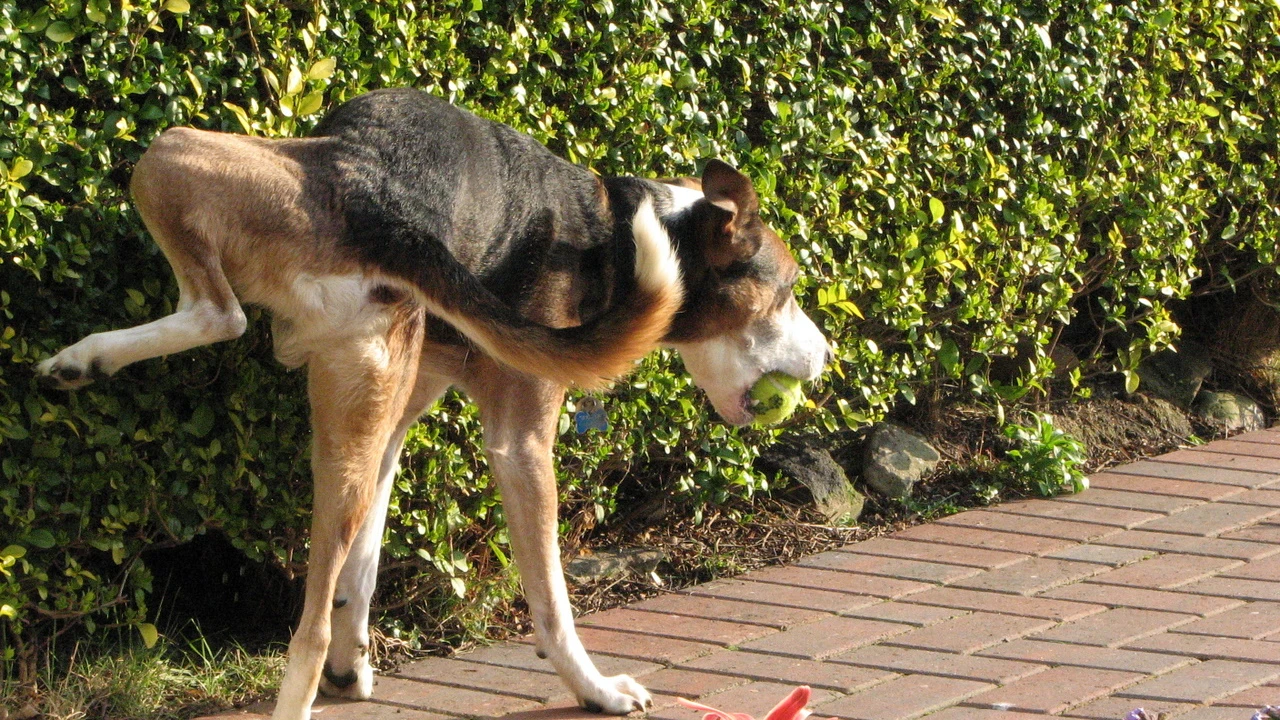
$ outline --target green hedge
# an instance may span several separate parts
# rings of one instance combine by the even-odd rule
[[[1169,302],[1275,266],[1280,210],[1277,158],[1280,8],[1263,0],[1014,4],[985,0],[951,6],[882,0],[867,3],[601,2],[282,3],[175,0],[0,2],[0,168],[6,224],[0,245],[0,617],[9,629],[0,643],[7,676],[56,632],[76,624],[90,631],[145,622],[150,577],[138,553],[217,527],[252,555],[301,566],[308,517],[307,422],[302,379],[275,366],[261,318],[243,340],[130,367],[114,379],[68,395],[37,389],[32,364],[90,332],[136,324],[171,312],[177,288],[128,202],[129,169],[158,131],[177,124],[279,137],[305,133],[330,106],[373,87],[416,85],[533,134],[560,154],[605,174],[692,175],[699,159],[714,156],[736,163],[756,179],[771,219],[807,268],[803,303],[837,341],[840,363],[817,397],[828,399],[787,431],[815,433],[864,424],[897,402],[972,395],[997,406],[1046,391],[1047,349],[1070,321],[1090,369],[1131,373],[1141,355],[1177,337]],[[452,395],[412,436],[390,522],[388,553],[405,588],[431,613],[461,612],[462,626],[479,625],[488,605],[510,593],[500,509],[480,458],[476,414]],[[579,530],[612,514],[615,483],[631,472],[656,477],[696,507],[767,486],[751,465],[768,432],[728,430],[717,422],[665,352],[613,392],[611,433],[563,435],[560,470],[570,523]],[[1039,346],[1019,380],[992,375],[991,362],[1032,338]]]

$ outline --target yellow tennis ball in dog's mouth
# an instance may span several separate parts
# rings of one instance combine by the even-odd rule
[[[785,373],[774,371],[764,375],[751,387],[750,396],[753,402],[750,409],[753,414],[753,424],[760,426],[777,424],[790,416],[803,400],[804,396],[800,380]]]

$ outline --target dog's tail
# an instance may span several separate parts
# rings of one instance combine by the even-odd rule
[[[428,311],[445,320],[492,357],[520,371],[559,382],[588,389],[597,388],[628,372],[635,362],[654,349],[665,336],[683,301],[683,289],[676,251],[655,212],[651,197],[641,202],[631,224],[635,247],[635,291],[601,316],[581,326],[553,330],[520,317],[486,290],[477,294],[457,292],[457,283],[451,283],[453,292],[433,292],[421,282]]]

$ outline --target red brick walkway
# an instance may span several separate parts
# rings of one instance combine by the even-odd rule
[[[1090,489],[1076,496],[1013,502],[956,516],[804,559],[793,566],[764,569],[579,619],[583,640],[606,674],[625,672],[637,677],[656,697],[651,717],[663,720],[699,720],[698,714],[673,704],[675,696],[695,697],[728,711],[762,715],[796,684],[812,685],[815,716],[859,720],[908,720],[927,714],[938,720],[1022,720],[1036,714],[1116,720],[1138,706],[1185,720],[1245,720],[1261,705],[1280,703],[1280,427],[1123,466],[1092,476]],[[418,720],[501,716],[522,720],[600,719],[574,707],[557,679],[527,644],[513,643],[470,652],[454,659],[426,659],[379,678],[374,701],[317,706],[317,720],[382,719]],[[259,717],[245,711],[218,717]]]

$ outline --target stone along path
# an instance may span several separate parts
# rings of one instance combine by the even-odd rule
[[[654,719],[699,720],[699,714],[674,704],[678,695],[760,718],[798,683],[812,685],[814,716],[859,720],[1024,720],[1036,716],[1118,720],[1136,706],[1184,720],[1245,720],[1262,704],[1280,704],[1280,432],[1280,427],[1136,462],[1094,475],[1088,490],[1076,496],[1018,501],[980,509],[806,558],[793,566],[769,568],[580,618],[581,638],[606,674],[629,672],[655,693]],[[447,658],[425,659],[378,678],[374,701],[317,705],[317,720],[373,719],[444,720],[451,717],[503,717],[519,720],[599,719],[573,706],[563,687],[528,642],[514,642]],[[255,718],[253,710],[217,716]]]

